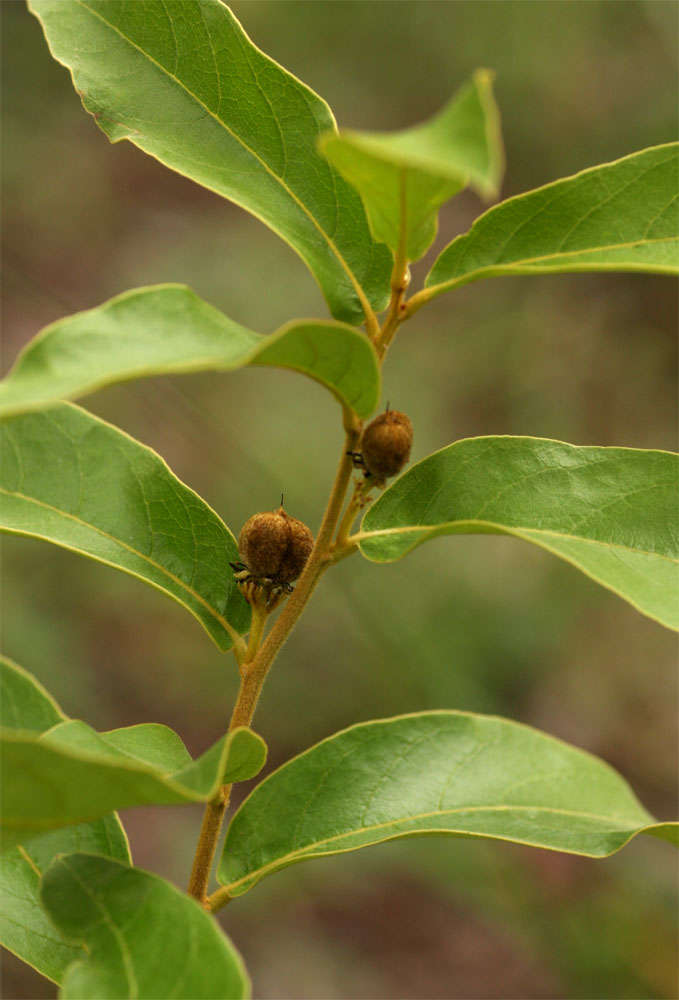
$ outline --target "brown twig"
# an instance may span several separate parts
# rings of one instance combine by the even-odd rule
[[[323,571],[331,564],[330,551],[332,537],[340,517],[353,467],[351,457],[346,453],[354,450],[360,435],[360,423],[353,412],[344,409],[345,441],[333,486],[313,549],[294,591],[265,640],[260,644],[262,630],[259,623],[252,625],[259,633],[256,642],[250,641],[245,659],[240,665],[241,684],[229,725],[229,732],[240,726],[250,726],[263,685],[272,663],[305,607]],[[229,802],[231,786],[224,786],[219,793],[206,807],[187,892],[208,909],[212,908],[207,892],[210,873],[224,816]]]

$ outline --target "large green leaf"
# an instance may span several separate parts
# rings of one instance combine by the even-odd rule
[[[200,622],[222,650],[228,648],[236,634],[248,628],[249,608],[239,592],[228,562],[238,559],[236,541],[227,527],[207,504],[172,474],[163,460],[154,452],[112,426],[71,404],[58,404],[49,409],[6,419],[0,425],[0,530],[41,538],[115,567],[151,584],[184,605]]]
[[[322,137],[320,147],[325,156],[361,194],[374,237],[411,261],[419,260],[436,237],[438,208],[469,183],[485,198],[497,196],[503,167],[503,156],[498,113],[492,93],[492,75],[480,69],[439,113],[429,120],[408,130],[391,133],[379,133],[344,130],[339,134],[333,130]]]
[[[334,321],[294,321],[265,338],[232,321],[182,285],[163,285],[128,291],[95,308],[61,320],[45,328],[22,352],[10,373],[0,385],[0,414],[13,414],[38,408],[59,400],[82,396],[110,383],[150,375],[212,370],[231,370],[247,365],[268,365],[295,369],[324,384],[343,402],[363,417],[370,415],[380,399],[380,375],[375,353],[367,338],[357,329]]]
[[[85,852],[109,857],[126,864],[130,862],[127,840],[117,817],[113,814],[94,821],[52,831],[33,838],[27,845],[21,845],[0,854],[0,943],[52,981],[61,982],[65,971],[72,961],[83,955],[82,947],[63,937],[46,914],[40,900],[41,877],[57,855]]]
[[[213,918],[198,903],[156,875],[100,857],[79,853],[56,859],[43,878],[42,901],[51,918],[65,937],[84,944],[88,953],[67,969],[60,994],[63,1000],[91,1000],[96,997],[111,1000],[154,1000],[171,997],[181,1000],[236,1000],[250,996],[250,984],[239,954]]]
[[[2,722],[0,764],[2,777],[0,818],[4,848],[34,840],[37,833],[104,816],[114,809],[147,804],[167,804],[208,800],[222,784],[250,779],[260,771],[267,757],[264,741],[250,729],[240,727],[218,741],[197,760],[192,759],[178,735],[166,726],[150,723],[99,733],[83,722],[68,719],[33,677],[7,659],[0,658]],[[121,857],[119,849],[112,856]]]
[[[439,535],[467,533],[503,533],[530,541],[556,554],[635,606],[638,610],[672,628],[679,628],[679,456],[668,452],[605,447],[578,447],[557,441],[525,437],[484,437],[461,440],[414,465],[381,496],[365,515],[358,538],[363,555],[377,562],[395,561],[426,540]]]
[[[91,822],[48,832],[32,839],[27,846],[22,845],[0,854],[0,943],[50,979],[59,982],[66,967],[76,958],[82,955],[82,948],[64,939],[46,915],[40,901],[40,877],[57,854],[81,851],[100,854],[125,863],[131,862],[127,840],[117,815],[111,814]],[[0,657],[0,720],[3,727],[39,734],[64,721],[65,717],[52,698],[32,676],[8,659]],[[24,775],[15,775],[13,780],[24,781]]]
[[[656,824],[623,779],[602,761],[528,726],[495,717],[452,711],[435,711],[358,724],[330,737],[283,765],[258,785],[237,811],[228,830],[218,877],[232,897],[246,891],[267,874],[301,860],[347,851],[403,836],[434,833],[482,836],[594,857],[610,855],[642,831],[677,842],[678,824]]]
[[[5,730],[1,735],[2,811],[3,847],[8,848],[46,830],[77,823],[104,815],[112,810],[152,804],[174,804],[205,801],[213,797],[221,784],[245,780],[259,772],[266,759],[266,748],[262,739],[248,728],[235,729],[194,761],[185,750],[178,750],[176,734],[159,726],[134,727],[100,734],[81,721],[66,721],[40,735]]]
[[[169,167],[244,207],[287,241],[311,269],[336,317],[351,322],[363,318],[360,296],[364,295],[377,311],[387,303],[391,260],[387,248],[373,242],[359,195],[316,151],[318,136],[336,126],[330,109],[316,94],[254,46],[228,8],[218,0],[147,0],[143,3],[124,3],[119,0],[31,0],[29,8],[40,20],[53,56],[69,69],[84,106],[112,142],[127,139]]]
[[[587,170],[510,199],[489,210],[475,222],[469,232],[456,238],[440,255],[427,278],[422,298],[432,297],[458,285],[488,276],[583,271],[646,271],[668,273],[679,273],[679,142],[653,147]]]

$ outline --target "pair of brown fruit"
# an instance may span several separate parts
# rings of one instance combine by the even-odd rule
[[[310,530],[304,523],[288,514],[281,506],[278,510],[254,514],[244,524],[239,537],[239,551],[242,562],[231,564],[239,583],[263,586],[279,594],[292,591],[291,584],[301,574],[313,547],[314,539]],[[413,429],[410,419],[400,411],[387,409],[385,413],[379,415],[364,429],[360,443],[360,451],[351,453],[354,463],[364,470],[366,479],[372,479],[376,486],[384,485],[385,480],[397,474],[408,461],[413,439]]]

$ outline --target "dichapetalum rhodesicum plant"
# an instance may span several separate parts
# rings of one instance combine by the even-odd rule
[[[495,276],[585,271],[678,272],[679,143],[657,145],[493,205],[441,252],[421,288],[411,293],[409,265],[423,257],[436,236],[438,207],[469,185],[484,199],[497,199],[504,164],[491,73],[480,69],[431,120],[399,133],[339,131],[325,101],[255,47],[222,0],[30,0],[54,58],[67,67],[86,109],[112,142],[127,139],[162,163],[236,203],[268,225],[298,253],[321,287],[333,318],[293,320],[268,336],[240,326],[181,284],[138,288],[50,325],[27,345],[0,388],[3,448],[0,526],[7,532],[44,539],[134,575],[184,605],[222,651],[232,651],[240,677],[240,691],[223,738],[195,761],[173,730],[151,723],[101,733],[67,716],[29,672],[3,659],[3,780],[2,942],[74,998],[246,997],[251,987],[240,957],[211,915],[269,875],[292,863],[417,834],[488,837],[601,859],[642,833],[677,843],[677,824],[656,821],[607,763],[526,725],[500,718],[455,711],[429,711],[356,724],[307,749],[258,783],[230,820],[217,866],[214,858],[233,783],[254,778],[265,764],[266,746],[250,726],[268,671],[324,573],[349,555],[391,563],[437,534],[500,533],[523,539],[554,553],[667,628],[679,626],[677,456],[661,450],[579,446],[537,437],[489,436],[459,440],[405,469],[414,432],[407,414],[380,404],[382,369],[398,328],[433,298],[466,283]],[[112,383],[149,375],[239,368],[246,365],[284,366],[323,384],[339,402],[343,431],[337,470],[315,536],[285,508],[253,513],[238,540],[216,513],[149,448],[69,401]],[[133,865],[117,808],[198,802],[206,803],[187,894]]]

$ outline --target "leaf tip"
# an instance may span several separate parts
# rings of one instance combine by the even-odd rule
[[[474,71],[473,76],[474,81],[481,87],[485,89],[491,88],[497,76],[497,72],[495,70],[485,67],[479,67]]]

